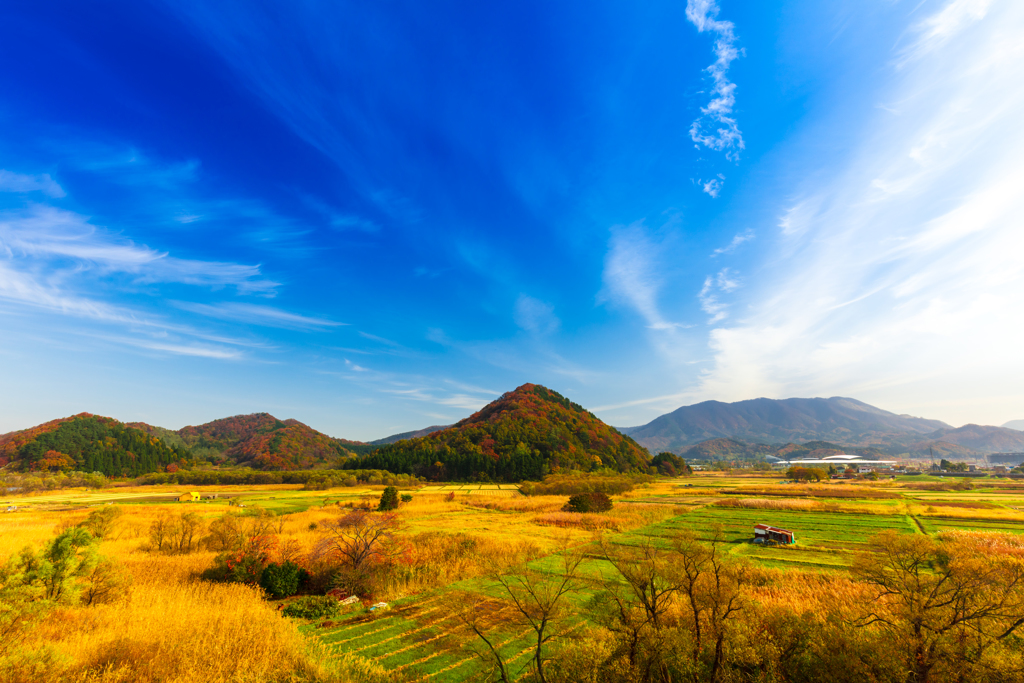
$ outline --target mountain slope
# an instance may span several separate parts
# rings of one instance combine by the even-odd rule
[[[394,443],[398,441],[425,436],[434,432],[444,430],[452,425],[436,425],[418,430],[396,434],[369,442],[370,445],[376,446],[380,446]]]
[[[931,434],[927,435],[930,440],[939,440],[977,451],[990,453],[999,452],[1024,452],[1024,432],[1007,428],[970,424],[957,428],[940,429]]]
[[[198,455],[220,457],[261,469],[270,470],[304,469],[326,464],[337,467],[343,459],[355,456],[355,442],[349,442],[352,447],[346,447],[345,442],[325,435],[296,420],[291,419],[282,421],[265,412],[219,419],[199,426],[186,426],[176,433]]]
[[[70,471],[101,472],[108,476],[135,476],[161,470],[169,464],[185,459],[190,455],[186,449],[169,447],[160,438],[129,426],[111,418],[81,413],[70,417],[56,420],[28,429],[0,436],[0,466],[13,465],[16,469],[36,471]]]
[[[352,461],[345,466],[388,470],[397,473],[411,473],[436,479],[496,479],[510,481],[541,477],[548,472],[563,469],[590,470],[605,467],[622,471],[645,470],[649,455],[630,438],[602,422],[586,410],[555,392],[535,384],[524,384],[512,392],[507,393],[478,412],[452,426],[421,437],[404,440],[382,447],[368,456]]]
[[[1002,425],[1003,428],[1013,429],[1015,430],[1024,431],[1024,419],[1017,420],[1012,420]]]
[[[710,401],[680,408],[645,425],[621,430],[651,451],[670,450],[679,452],[687,446],[710,439],[721,438],[780,443],[795,441],[820,440],[867,445],[880,445],[920,439],[924,435],[950,426],[939,421],[894,414],[850,398],[835,397],[831,398],[795,398],[780,400],[762,398],[730,403]]]

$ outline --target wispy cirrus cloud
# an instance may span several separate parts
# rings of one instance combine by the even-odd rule
[[[655,329],[666,329],[672,326],[665,320],[658,306],[657,299],[662,283],[658,261],[661,251],[650,237],[641,221],[628,226],[613,228],[605,260],[603,274],[603,288],[598,297],[599,302],[609,301],[632,308],[644,318],[648,326]]]
[[[560,320],[554,313],[554,306],[524,294],[520,294],[515,304],[513,316],[516,324],[524,331],[540,336],[548,335],[556,331],[560,326]]]
[[[269,306],[238,302],[222,302],[210,304],[177,301],[172,303],[177,308],[212,318],[254,325],[299,330],[309,330],[329,328],[348,325],[349,324],[316,317],[302,315]]]
[[[732,292],[740,286],[739,279],[730,268],[724,268],[714,276],[707,276],[698,297],[703,311],[711,315],[708,324],[714,324],[726,318],[728,305],[720,300],[720,294]]]
[[[62,260],[78,271],[92,268],[104,273],[119,273],[133,275],[136,282],[145,283],[167,282],[209,287],[233,286],[241,293],[273,294],[278,284],[263,277],[259,266],[224,262],[183,259],[132,242],[91,224],[85,216],[66,210],[44,205],[30,205],[27,209],[0,214],[0,249],[10,260],[33,259],[38,266],[43,260],[59,268]]]
[[[702,395],[729,401],[752,396],[851,395],[876,404],[950,420],[973,412],[978,423],[991,424],[1014,417],[1024,406],[1024,398],[1014,369],[1020,367],[1019,341],[1024,324],[1009,312],[1024,309],[1024,238],[1018,217],[1024,214],[1024,135],[1018,122],[1024,117],[1024,94],[1018,86],[1024,77],[1024,5],[1015,2],[973,3],[950,1],[909,29],[910,51],[896,48],[893,66],[876,98],[899,104],[880,108],[855,145],[856,154],[832,175],[805,182],[780,221],[780,241],[770,267],[758,277],[746,316],[711,331],[710,345],[716,359],[701,383]]]
[[[686,10],[687,19],[695,26],[700,33],[710,32],[716,35],[714,51],[717,60],[706,69],[713,82],[712,98],[706,106],[701,108],[702,115],[691,124],[690,131],[691,139],[696,143],[716,151],[723,151],[728,160],[737,161],[744,146],[743,137],[733,113],[736,85],[728,79],[729,65],[743,53],[737,46],[733,22],[717,20],[719,8],[715,0],[688,0]],[[715,179],[706,183],[703,190],[715,198],[721,187],[721,179]]]
[[[752,229],[747,229],[747,230],[734,236],[728,245],[713,250],[711,257],[713,258],[720,255],[732,253],[734,251],[741,245],[746,242],[753,240],[755,235]]]
[[[0,192],[22,193],[39,192],[54,198],[61,198],[67,195],[62,187],[48,174],[33,175],[29,174],[22,174],[0,169]]]

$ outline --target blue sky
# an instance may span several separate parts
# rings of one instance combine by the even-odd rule
[[[642,424],[685,403],[759,397],[850,396],[899,413],[990,425],[1024,417],[1021,306],[1024,302],[1024,130],[1024,5],[1008,0],[877,2],[508,3],[176,2],[19,3],[3,8],[0,31],[0,432],[84,410],[174,428],[257,410],[299,419],[334,436],[361,439],[457,420],[522,382],[540,382],[576,400],[615,426]]]

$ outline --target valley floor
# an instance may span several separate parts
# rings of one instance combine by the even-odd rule
[[[668,546],[681,530],[707,540],[718,533],[727,553],[757,570],[762,585],[804,577],[808,586],[848,585],[850,569],[858,557],[875,550],[872,539],[881,531],[931,537],[949,530],[1024,534],[1024,484],[1002,480],[976,481],[973,491],[939,490],[949,481],[920,476],[873,483],[782,484],[777,476],[735,476],[707,473],[685,479],[661,480],[616,497],[614,509],[604,513],[561,513],[567,496],[523,496],[511,485],[431,485],[400,492],[413,496],[397,512],[417,563],[337,618],[296,621],[280,615],[278,606],[290,601],[267,601],[257,588],[209,582],[197,577],[213,564],[216,553],[207,549],[179,555],[158,554],[150,549],[149,531],[155,519],[168,513],[196,512],[207,524],[241,505],[275,512],[275,542],[300,557],[316,545],[325,525],[353,505],[375,505],[382,487],[357,487],[305,492],[296,486],[196,487],[192,490],[217,498],[195,503],[172,502],[185,488],[153,486],[93,491],[62,491],[6,498],[1,504],[18,509],[0,517],[0,562],[16,556],[25,545],[37,547],[107,504],[117,504],[125,512],[98,550],[125,570],[131,583],[119,600],[89,607],[67,605],[39,618],[3,647],[0,680],[292,680],[470,680],[491,666],[471,625],[488,634],[515,679],[526,676],[536,634],[524,624],[490,570],[524,561],[533,571],[557,579],[566,552],[583,552],[578,583],[552,632],[564,635],[583,633],[595,623],[593,600],[618,578],[606,558],[609,550]],[[750,543],[756,522],[793,530],[795,545],[767,547]],[[462,554],[429,557],[444,535],[456,537]],[[386,609],[368,611],[369,600],[389,603]]]

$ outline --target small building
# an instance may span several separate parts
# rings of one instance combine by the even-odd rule
[[[795,544],[795,534],[791,531],[764,524],[755,524],[754,529],[754,543],[765,543],[770,542],[784,544]]]
[[[179,495],[178,500],[180,502],[197,502],[201,500],[201,494],[197,492],[190,492]]]

